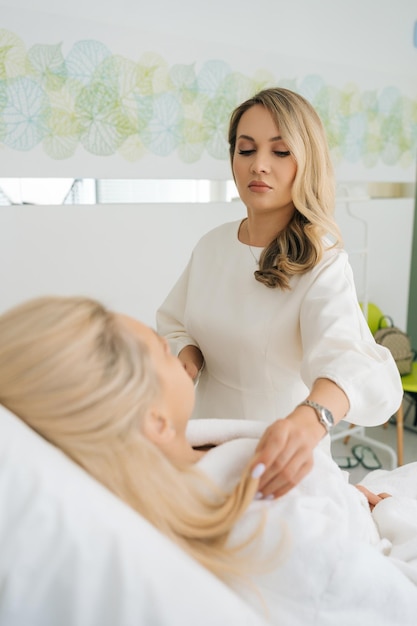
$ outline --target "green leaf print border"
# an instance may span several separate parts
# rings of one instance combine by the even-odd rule
[[[16,151],[29,151],[40,145],[51,159],[62,160],[71,158],[80,145],[90,154],[102,157],[117,154],[129,162],[136,162],[148,153],[164,157],[174,154],[184,163],[195,163],[205,154],[217,160],[228,159],[227,129],[230,113],[236,105],[263,87],[277,85],[290,88],[304,95],[315,107],[324,123],[335,162],[361,163],[368,168],[381,164],[406,168],[414,162],[417,149],[417,101],[407,98],[393,85],[380,90],[363,91],[353,83],[341,89],[326,83],[321,76],[310,75],[300,79],[277,79],[265,70],[259,70],[252,78],[234,70],[223,60],[208,60],[197,68],[196,63],[171,65],[156,52],[145,52],[137,62],[113,53],[104,43],[93,40],[76,41],[65,58],[61,43],[52,45],[36,44],[27,49],[23,41],[14,33],[3,29],[0,33],[0,145]]]

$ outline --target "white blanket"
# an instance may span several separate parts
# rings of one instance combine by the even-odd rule
[[[281,554],[272,570],[253,577],[268,607],[270,623],[291,625],[350,626],[354,623],[384,626],[415,626],[417,620],[417,462],[390,472],[373,472],[362,483],[377,492],[386,491],[394,495],[376,506],[372,515],[366,499],[348,480],[348,474],[340,470],[327,454],[317,448],[314,468],[301,484],[283,497],[272,502],[255,501],[236,528],[232,541],[236,543],[245,538],[260,522],[263,512],[267,511],[267,521],[261,538],[256,545],[256,556],[261,561],[269,557],[281,541]],[[209,442],[219,444],[208,452],[199,463],[199,467],[223,487],[229,489],[238,481],[243,468],[253,454],[264,425],[253,422],[233,420],[198,420],[189,422],[188,438],[195,445]],[[243,586],[237,590],[258,609],[263,610],[256,595],[251,598],[247,588]]]
[[[20,420],[0,405],[0,626],[232,626],[262,626],[265,622],[235,594],[135,512],[93,479],[62,453],[32,431]]]

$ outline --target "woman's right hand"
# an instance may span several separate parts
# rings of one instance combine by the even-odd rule
[[[204,359],[203,355],[201,351],[198,347],[191,345],[187,345],[182,349],[178,355],[178,357],[182,364],[185,370],[193,381],[196,380],[202,367],[204,363]]]

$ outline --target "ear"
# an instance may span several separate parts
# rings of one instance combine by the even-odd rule
[[[160,412],[155,410],[150,410],[145,416],[142,425],[142,432],[148,439],[157,445],[163,445],[168,443],[174,439],[176,435],[176,432],[170,420]]]

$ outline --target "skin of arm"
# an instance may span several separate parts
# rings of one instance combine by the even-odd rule
[[[313,450],[326,434],[326,429],[318,420],[315,410],[311,407],[303,405],[295,408],[285,419],[277,420],[267,428],[259,443],[254,457],[253,468],[266,466],[259,483],[259,490],[264,498],[277,498],[288,492],[303,479],[313,467]],[[314,383],[308,398],[327,408],[332,412],[335,424],[339,422],[346,414],[349,408],[349,401],[344,391],[329,379],[321,378]]]
[[[178,355],[178,357],[182,364],[185,370],[188,374],[192,380],[196,380],[197,377],[204,363],[204,358],[202,353],[200,349],[193,345],[187,345],[182,349]]]

